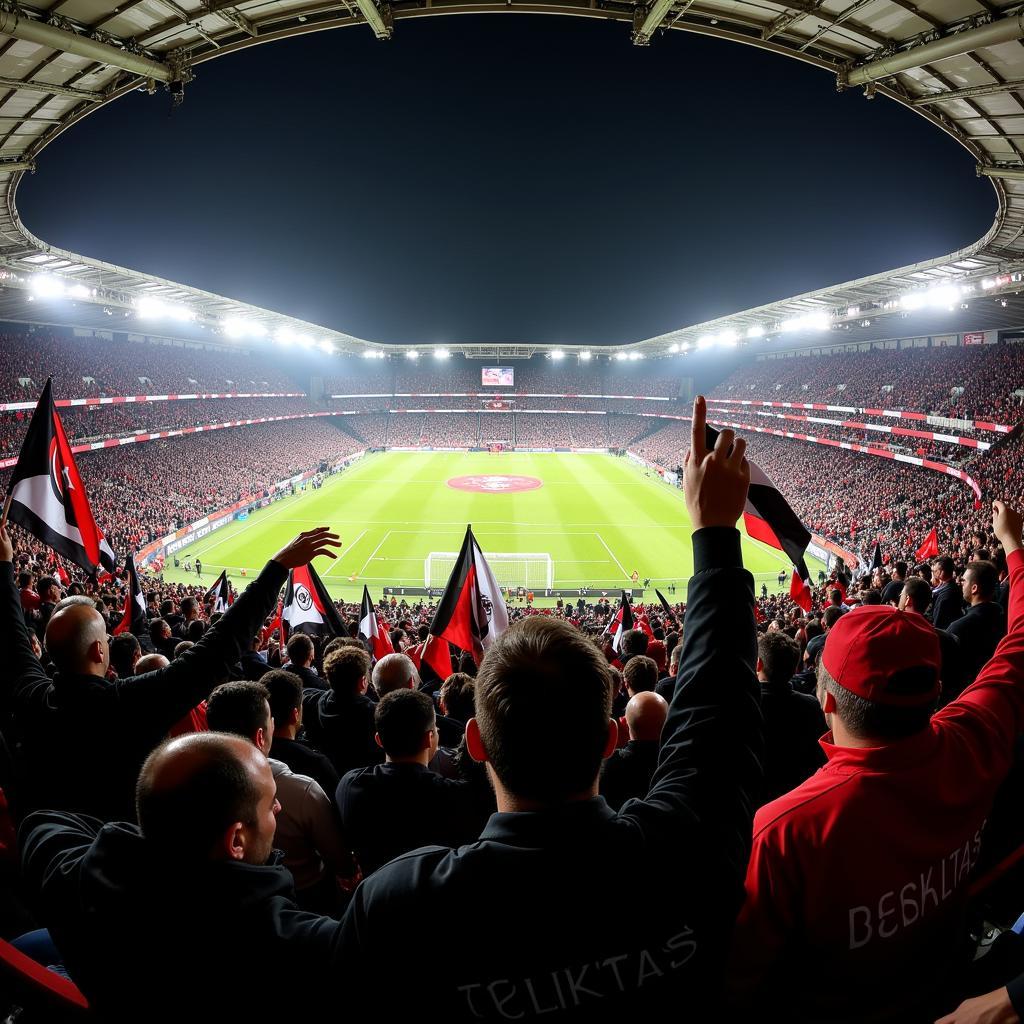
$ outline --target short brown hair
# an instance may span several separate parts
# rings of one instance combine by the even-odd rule
[[[484,657],[475,684],[476,716],[483,745],[496,775],[510,792],[523,798],[550,801],[563,800],[594,785],[607,741],[611,706],[612,679],[607,662],[593,643],[564,621],[544,616],[535,616],[518,621],[502,634]]]
[[[330,652],[326,657],[324,663],[324,672],[331,689],[337,693],[346,694],[355,692],[360,680],[370,673],[370,659],[368,653],[360,646],[344,645]]]
[[[635,655],[627,661],[622,670],[622,674],[625,684],[631,693],[636,693],[655,690],[659,677],[657,663],[651,658],[645,655]]]
[[[789,683],[796,671],[800,657],[800,647],[796,640],[780,630],[759,634],[757,638],[758,657],[762,664],[764,674],[770,683],[782,684]]]

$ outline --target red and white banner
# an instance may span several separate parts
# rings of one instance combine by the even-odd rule
[[[261,398],[306,397],[305,393],[298,392],[284,393],[262,393],[232,392],[230,393],[208,393],[95,397],[55,400],[54,404],[59,408],[148,403],[165,401],[243,398]],[[19,411],[33,409],[37,403],[33,401],[0,402],[0,412]]]
[[[782,401],[763,401],[719,398],[707,400],[709,405],[736,405],[747,407],[780,408],[836,412],[869,416],[908,419],[927,422],[931,414],[912,410],[890,410],[879,408],[843,406],[820,403],[806,403]],[[967,420],[976,429],[1006,434],[1014,429],[1013,425],[1000,424],[987,421]]]

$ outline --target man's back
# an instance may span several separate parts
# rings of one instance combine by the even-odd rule
[[[71,976],[104,1020],[181,1020],[198,1015],[206,1021],[223,1016],[286,1013],[291,1002],[290,987],[266,981],[301,971],[314,982],[326,960],[326,938],[317,946],[306,943],[324,926],[323,920],[293,910],[291,874],[282,867],[256,866],[234,861],[190,865],[156,856],[134,826],[118,823],[103,826],[94,819],[52,812],[32,814],[22,828],[26,879],[42,894],[42,922],[49,928]]]
[[[646,800],[629,802],[617,815],[601,797],[563,803],[547,810],[493,814],[478,841],[456,850],[430,849],[406,854],[361,883],[343,920],[342,985],[356,984],[373,992],[381,1014],[412,1013],[429,991],[433,1017],[455,1021],[541,1015],[593,1020],[628,1010],[634,1016],[682,1007],[696,1021],[709,1001],[719,1002],[722,965],[741,896],[741,880],[747,859],[753,801],[759,788],[760,722],[756,692],[752,577],[741,568],[739,536],[736,530],[708,528],[694,533],[695,571],[689,585],[688,626],[677,689],[664,730],[659,763]],[[393,938],[419,922],[458,920],[476,937],[450,956],[407,960],[404,985],[387,984]],[[610,899],[610,880],[620,872],[657,864],[659,883],[628,900]]]
[[[310,743],[329,758],[340,777],[352,769],[383,762],[384,754],[374,741],[374,703],[364,695],[343,695],[332,691],[313,690],[303,693],[303,720],[307,737]]]
[[[765,749],[764,801],[772,800],[803,782],[825,763],[825,757],[818,740],[827,732],[826,721],[817,700],[809,695],[796,692],[790,683],[774,684],[761,682],[761,708],[764,721]]]
[[[965,681],[972,681],[991,657],[999,642],[1006,633],[1007,625],[1006,611],[995,601],[985,601],[970,607],[964,615],[950,624],[948,631],[959,640],[960,657]]]
[[[617,810],[629,799],[646,795],[658,758],[659,744],[657,740],[631,740],[624,747],[614,751],[604,763],[601,774],[600,792],[613,810]]]
[[[963,612],[963,602],[961,590],[952,582],[945,582],[934,591],[931,615],[933,625],[938,629],[948,629],[951,623],[960,617]]]
[[[486,813],[481,814],[469,782],[443,778],[420,764],[388,763],[350,771],[344,776],[337,789],[336,801],[343,828],[353,847],[365,877],[399,855],[424,846],[459,846],[476,838],[486,819]]]
[[[754,844],[747,875],[747,897],[737,930],[734,985],[755,1004],[784,1002],[793,1021],[904,1021],[938,1010],[958,979],[967,880],[978,858],[982,829],[996,791],[1011,765],[1015,740],[1024,727],[1024,553],[1010,555],[1015,586],[1011,599],[1011,632],[980,676],[960,697],[935,714],[926,730],[883,746],[839,747],[824,743],[828,764],[800,787],[759,809],[754,821]]]

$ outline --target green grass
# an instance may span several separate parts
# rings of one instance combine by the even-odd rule
[[[680,600],[692,570],[691,527],[682,493],[625,459],[606,455],[574,454],[389,452],[370,455],[317,491],[310,490],[276,503],[197,542],[179,553],[180,562],[200,556],[207,583],[226,566],[237,587],[244,584],[239,571],[244,566],[250,578],[297,532],[326,523],[339,533],[344,543],[337,560],[318,559],[317,570],[336,599],[358,600],[365,582],[376,598],[385,584],[423,586],[424,557],[431,551],[458,551],[468,522],[485,553],[547,552],[553,560],[555,587],[616,590],[630,584],[629,575],[634,569],[662,590],[674,582]],[[539,489],[514,493],[470,493],[446,486],[449,478],[472,474],[532,475],[544,482]],[[744,562],[757,579],[776,591],[778,570],[791,570],[783,554],[744,536]],[[195,576],[169,565],[164,575],[171,580],[195,582]],[[821,564],[808,558],[813,577]]]

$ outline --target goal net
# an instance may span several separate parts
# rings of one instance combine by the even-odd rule
[[[549,553],[487,553],[487,561],[499,585],[503,587],[524,587],[534,590],[553,589],[553,562]],[[443,588],[451,575],[458,557],[458,552],[430,552],[424,561],[424,585],[428,588]]]

